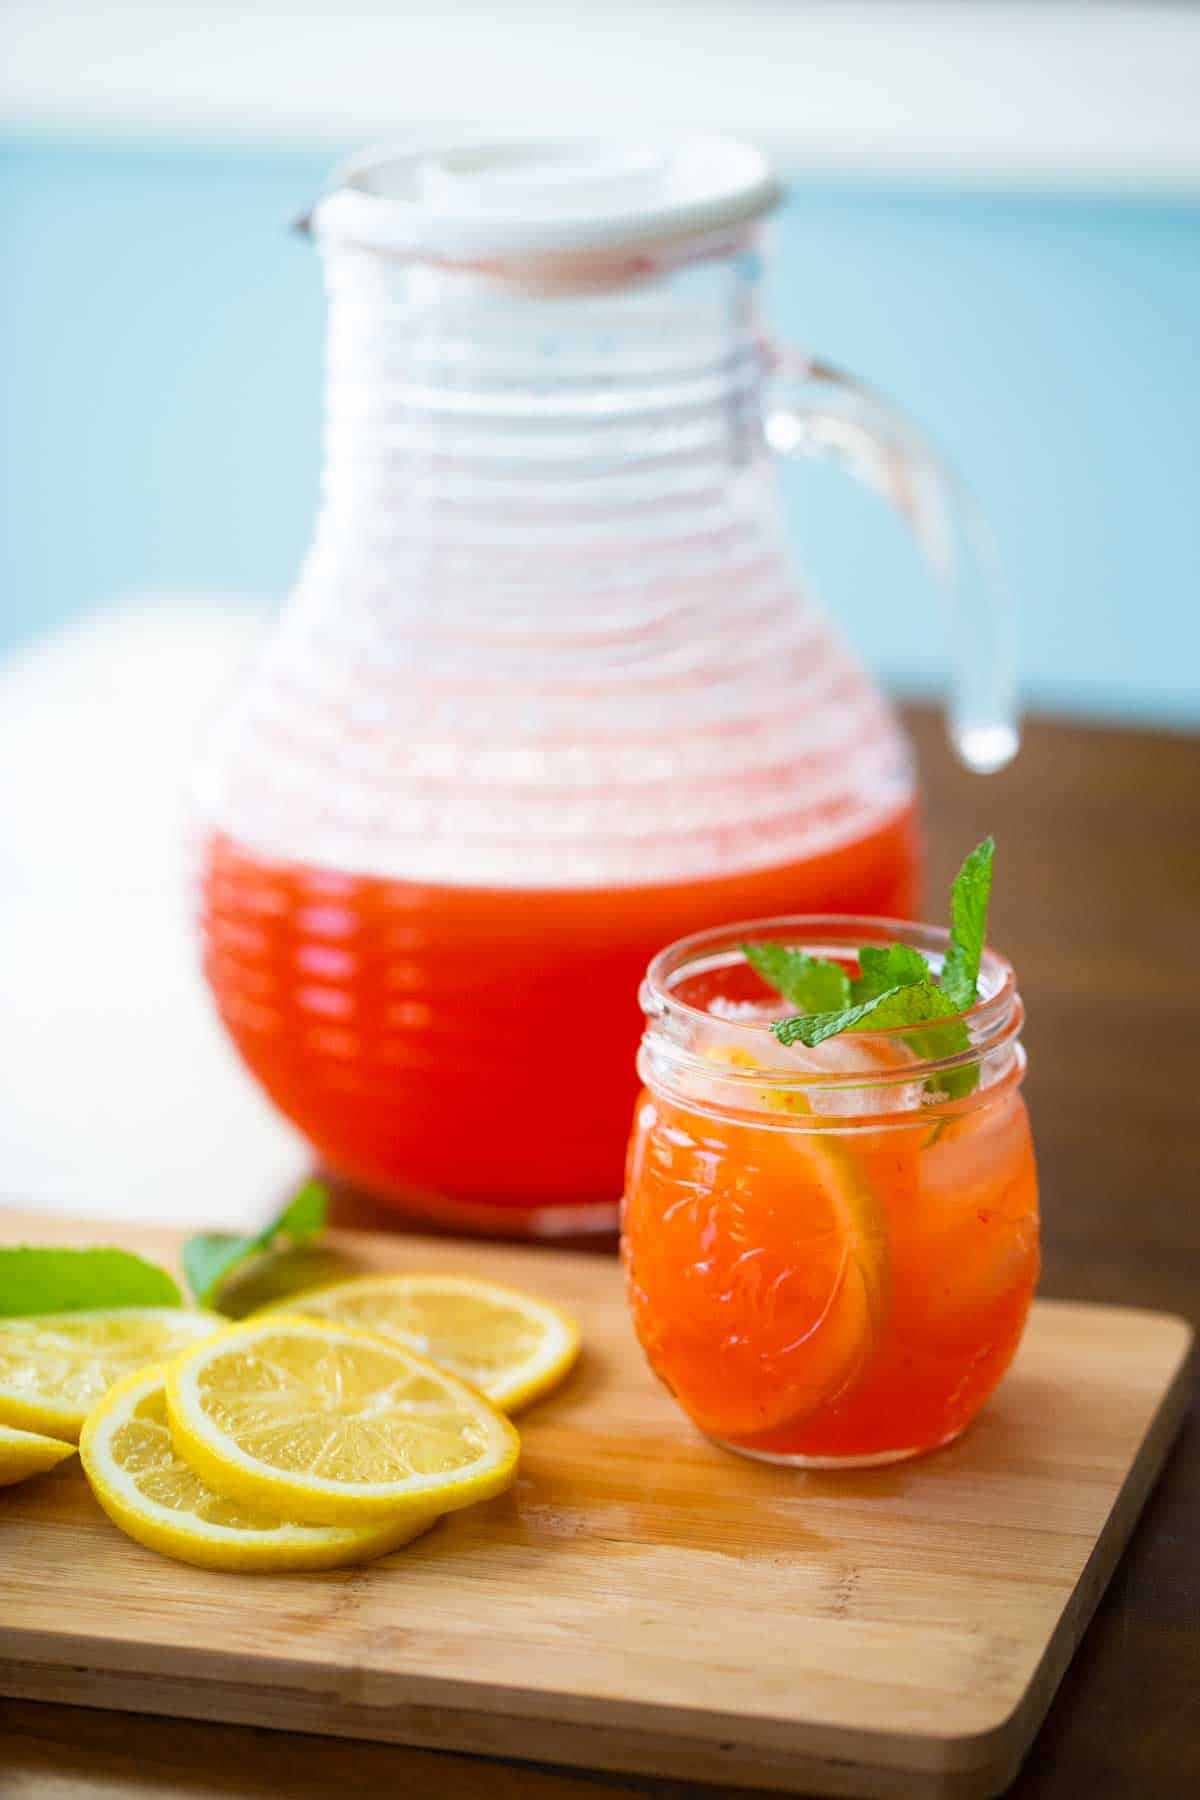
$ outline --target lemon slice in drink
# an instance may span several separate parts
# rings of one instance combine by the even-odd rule
[[[12,1485],[49,1470],[74,1453],[74,1447],[60,1439],[31,1431],[0,1425],[0,1487]]]
[[[291,1299],[275,1309],[358,1327],[418,1352],[475,1386],[500,1409],[512,1412],[544,1394],[564,1378],[578,1355],[580,1338],[576,1323],[559,1309],[529,1295],[478,1278],[437,1272],[392,1274],[345,1281],[311,1295]]]
[[[0,1318],[0,1423],[77,1443],[85,1417],[113,1383],[127,1373],[170,1357],[198,1338],[217,1332],[224,1322],[215,1314],[180,1307],[150,1308],[130,1307]]]
[[[710,1131],[701,1111],[661,1096],[647,1101],[635,1140],[624,1212],[624,1254],[635,1327],[651,1363],[701,1429],[720,1441],[753,1444],[808,1418],[849,1391],[878,1345],[890,1303],[888,1217],[859,1159],[797,1081],[757,1086],[757,1077],[804,1070],[797,1060],[767,1041],[759,1053],[750,1046],[714,1044],[702,1050],[709,1062],[727,1064],[751,1078],[741,1085],[713,1072],[728,1117]]]
[[[81,1434],[80,1453],[87,1478],[102,1508],[119,1528],[141,1544],[164,1555],[197,1566],[244,1572],[318,1570],[364,1561],[400,1547],[434,1523],[435,1514],[405,1516],[402,1520],[359,1527],[298,1524],[217,1494],[178,1456],[169,1433],[164,1388],[165,1365],[132,1373],[114,1386],[90,1413]]]
[[[168,1417],[177,1450],[203,1479],[229,1498],[316,1523],[348,1525],[458,1509],[501,1492],[514,1478],[520,1443],[515,1429],[485,1398],[453,1375],[401,1346],[343,1326],[280,1314],[245,1321],[182,1354],[167,1370]]]

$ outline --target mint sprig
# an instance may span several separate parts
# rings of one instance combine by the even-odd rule
[[[911,945],[867,945],[859,949],[859,974],[851,979],[839,965],[778,943],[744,944],[743,953],[762,978],[802,1012],[771,1024],[772,1033],[786,1047],[800,1042],[810,1049],[845,1031],[870,1031],[930,1025],[932,1029],[912,1032],[907,1041],[922,1060],[942,1060],[971,1048],[967,1026],[956,1016],[975,1004],[986,931],[995,846],[989,836],[966,857],[952,886],[950,941],[940,978],[933,973],[926,958]],[[936,1087],[954,1099],[971,1092],[978,1083],[977,1065],[944,1072]],[[824,996],[841,995],[833,1007]]]
[[[311,1236],[324,1228],[328,1214],[328,1192],[321,1183],[311,1181],[302,1186],[282,1210],[257,1234],[245,1236],[223,1233],[202,1233],[189,1238],[183,1245],[181,1259],[187,1281],[200,1305],[211,1304],[229,1276],[246,1261],[274,1247],[282,1236],[294,1241]]]
[[[169,1273],[129,1251],[106,1247],[80,1249],[51,1246],[23,1246],[0,1249],[0,1317],[16,1317],[36,1314],[129,1307],[173,1307],[182,1305],[181,1292]]]

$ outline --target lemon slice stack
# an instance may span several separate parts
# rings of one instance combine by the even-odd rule
[[[230,1326],[215,1315],[186,1309],[127,1309],[0,1320],[0,1485],[40,1472],[69,1455],[75,1437],[86,1476],[105,1513],[129,1536],[163,1554],[203,1567],[245,1571],[324,1569],[378,1557],[412,1540],[442,1515],[499,1495],[514,1479],[521,1441],[505,1412],[543,1393],[566,1373],[578,1352],[578,1332],[566,1315],[528,1296],[462,1277],[408,1275],[353,1281]]]
[[[85,1425],[80,1448],[85,1470],[97,1499],[113,1522],[138,1542],[165,1555],[199,1566],[243,1571],[316,1570],[367,1560],[403,1545],[432,1523],[437,1514],[412,1515],[369,1527],[297,1524],[281,1513],[232,1500],[208,1485],[176,1451],[167,1416],[164,1365],[125,1376],[93,1411]]]

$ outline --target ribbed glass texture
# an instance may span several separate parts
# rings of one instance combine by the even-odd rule
[[[396,880],[484,887],[588,888],[704,880],[816,858],[874,832],[912,798],[907,750],[883,700],[790,571],[762,423],[767,362],[757,308],[758,251],[747,239],[570,283],[416,264],[342,243],[323,243],[329,302],[324,481],[314,540],[274,640],[218,733],[200,780],[201,822],[263,858]]]

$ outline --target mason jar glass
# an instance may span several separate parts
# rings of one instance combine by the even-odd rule
[[[949,939],[944,931],[885,919],[788,917],[699,934],[674,944],[652,961],[640,994],[646,1021],[638,1065],[644,1087],[635,1111],[623,1211],[623,1253],[634,1324],[650,1364],[699,1428],[726,1448],[802,1468],[862,1465],[904,1459],[946,1444],[967,1426],[996,1387],[1017,1350],[1038,1276],[1037,1173],[1022,1086],[1021,1005],[1012,968],[999,954],[984,951],[977,1003],[956,1020],[923,1027],[840,1034],[814,1049],[781,1046],[769,1024],[795,1010],[766,988],[738,945],[772,938],[857,969],[857,946],[900,941],[921,950],[937,973]]]

